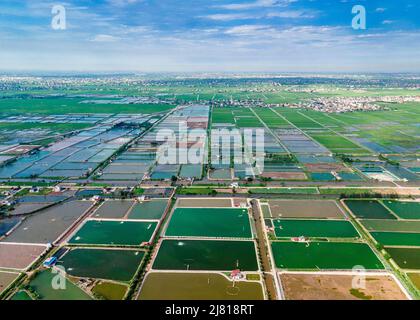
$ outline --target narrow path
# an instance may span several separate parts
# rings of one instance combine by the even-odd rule
[[[281,289],[282,288],[277,276],[272,270],[270,259],[270,254],[268,250],[268,244],[266,240],[263,223],[263,219],[260,212],[258,202],[255,200],[251,200],[252,210],[252,215],[254,219],[257,235],[257,239],[256,239],[260,257],[261,257],[263,272],[263,279],[265,283],[267,291],[271,300],[275,300],[284,299]]]

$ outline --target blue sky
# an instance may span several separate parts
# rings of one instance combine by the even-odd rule
[[[138,71],[143,72],[164,71],[289,72],[420,72],[420,5],[418,0],[203,0],[84,0],[50,1],[17,0],[0,2],[0,70],[81,71]],[[51,28],[51,10],[54,5],[63,5],[66,10],[67,30],[55,30]],[[367,12],[367,30],[355,30],[350,26],[354,15],[351,11],[354,5],[364,5]]]

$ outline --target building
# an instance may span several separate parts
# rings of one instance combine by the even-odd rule
[[[50,268],[56,264],[57,260],[57,258],[53,256],[49,258],[44,261],[43,266],[46,268]]]
[[[234,271],[233,269],[230,275],[231,279],[234,280],[240,280],[244,278],[244,275],[242,273],[239,269],[235,269]]]

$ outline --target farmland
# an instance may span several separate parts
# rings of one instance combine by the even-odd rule
[[[358,77],[354,75],[327,77],[297,76],[203,76],[134,74],[122,76],[68,77],[34,77],[6,80],[0,102],[0,299],[17,300],[283,300],[329,299],[398,300],[419,298],[420,224],[419,102],[415,99],[420,96],[416,79],[381,75]],[[57,274],[65,280],[66,290],[55,290],[50,283]],[[365,288],[353,288],[352,279],[360,274],[366,278]]]
[[[366,288],[356,289],[352,288],[353,275],[311,274],[285,273],[280,276],[284,285],[286,298],[292,300],[407,300],[406,296],[401,290],[396,282],[391,276],[377,275],[368,275],[366,280],[367,284]]]
[[[84,113],[152,113],[166,111],[170,110],[174,106],[163,104],[123,104],[91,103],[84,103],[84,99],[74,98],[54,98],[32,99],[18,99],[10,98],[0,100],[0,112],[7,114],[19,114],[26,113],[43,114],[47,115],[59,113],[61,114]]]

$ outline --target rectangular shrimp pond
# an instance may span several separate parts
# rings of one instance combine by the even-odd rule
[[[117,245],[138,246],[144,242],[150,242],[157,225],[157,222],[142,222],[98,220],[88,220],[76,233],[69,241],[69,244],[98,245]]]
[[[156,258],[153,264],[153,269],[160,270],[214,270],[227,271],[237,269],[248,271],[254,271],[258,270],[258,265],[254,241],[232,241],[210,240],[163,240],[160,247]]]
[[[168,227],[165,233],[166,236],[202,237],[223,238],[251,238],[252,236],[250,222],[250,218],[248,214],[248,209],[226,208],[177,208],[173,213]]]

